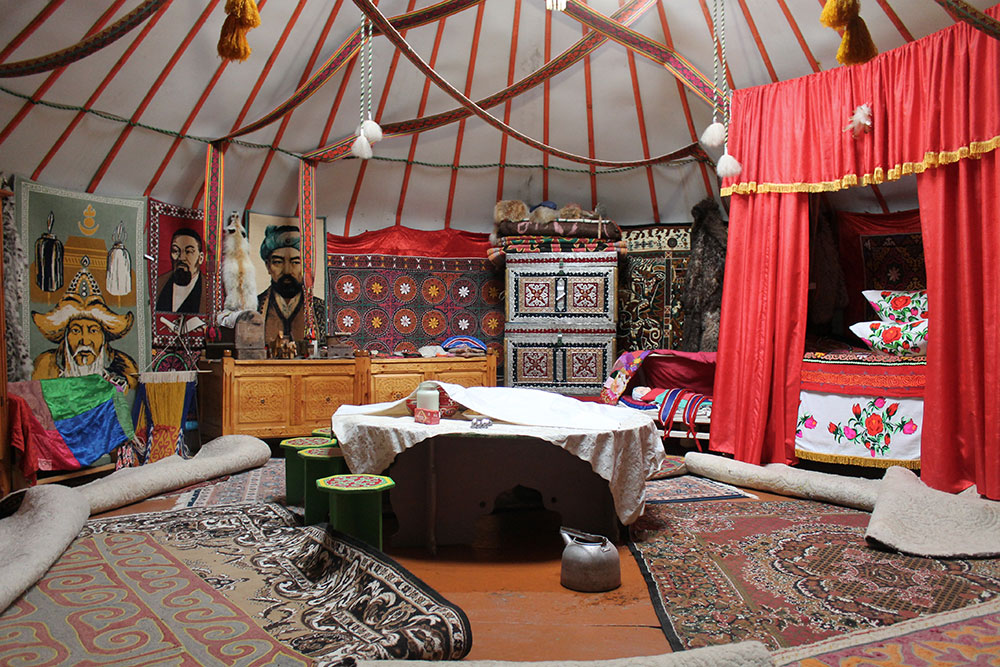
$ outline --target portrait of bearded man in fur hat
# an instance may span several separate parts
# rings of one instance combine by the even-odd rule
[[[89,260],[84,256],[81,269],[67,288],[64,295],[52,310],[45,313],[32,311],[32,318],[37,328],[47,340],[57,344],[56,348],[41,353],[34,360],[33,380],[63,377],[75,377],[98,373],[123,389],[132,389],[136,386],[138,369],[134,360],[126,353],[113,349],[109,343],[126,335],[133,326],[134,313],[117,314],[107,306],[95,278],[88,270]]]
[[[281,332],[288,340],[303,340],[305,336],[305,320],[303,274],[301,250],[301,230],[292,225],[267,225],[259,251],[271,279],[270,286],[258,295],[258,310],[264,317],[264,331],[265,341],[272,342]],[[319,336],[325,327],[325,302],[311,293],[308,297],[308,307],[312,307],[314,322]]]

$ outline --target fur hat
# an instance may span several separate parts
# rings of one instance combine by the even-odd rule
[[[266,264],[270,255],[277,249],[287,247],[293,247],[300,250],[301,232],[297,226],[289,225],[268,225],[265,230],[264,237],[260,247],[260,255]]]
[[[73,319],[90,319],[100,323],[105,333],[106,340],[116,340],[128,333],[132,326],[134,318],[133,312],[118,314],[111,310],[105,303],[97,282],[89,271],[89,258],[84,257],[82,261],[83,265],[71,282],[62,298],[53,309],[46,313],[32,312],[32,317],[37,327],[44,337],[52,342],[60,342],[64,337],[66,328]]]
[[[502,200],[497,202],[494,209],[494,222],[499,223],[505,220],[512,221],[520,221],[528,218],[528,208],[524,202],[517,200]]]

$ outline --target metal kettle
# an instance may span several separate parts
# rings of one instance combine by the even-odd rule
[[[617,549],[609,539],[601,535],[591,534],[561,526],[560,532],[565,544],[562,556],[561,569],[561,585],[570,589],[583,592],[601,592],[611,590],[621,585],[620,561]]]

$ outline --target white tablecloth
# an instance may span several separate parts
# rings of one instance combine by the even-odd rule
[[[444,419],[437,425],[418,424],[412,419],[404,400],[360,406],[341,405],[332,418],[332,429],[339,441],[351,472],[377,474],[387,469],[398,454],[426,439],[443,434],[466,434],[472,437],[528,437],[543,440],[561,448],[589,463],[593,471],[608,482],[618,518],[626,525],[633,523],[642,513],[645,500],[645,480],[663,461],[663,451],[653,418],[648,414],[631,409],[583,401],[539,390],[501,387],[465,387],[438,382],[453,400],[473,412],[490,417],[495,423],[487,429],[471,429],[471,420],[464,418]]]

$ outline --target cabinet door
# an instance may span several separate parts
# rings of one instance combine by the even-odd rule
[[[373,374],[371,378],[371,401],[375,403],[396,400],[407,397],[425,378],[424,374],[420,372],[403,372],[401,373],[383,373]]]
[[[484,386],[484,372],[477,370],[448,370],[435,373],[432,379],[445,382],[461,385],[465,387]]]
[[[314,376],[301,378],[300,392],[302,411],[302,423],[307,427],[329,426],[331,416],[340,405],[354,403],[354,379],[353,374],[343,375]]]
[[[235,402],[234,428],[240,433],[240,426],[281,428],[288,426],[291,420],[292,400],[291,378],[286,376],[269,376],[265,377],[236,377],[233,381],[233,391]]]

